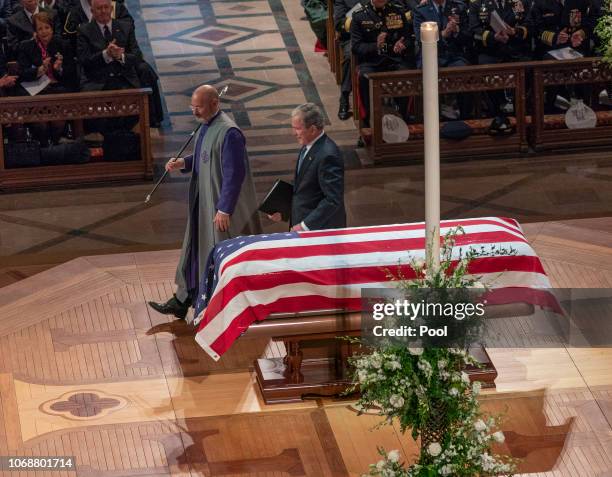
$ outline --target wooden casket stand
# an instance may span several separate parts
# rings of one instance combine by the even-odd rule
[[[254,363],[257,380],[261,393],[266,404],[296,402],[309,398],[326,397],[341,397],[351,384],[351,379],[348,358],[360,351],[361,347],[341,338],[346,336],[357,337],[361,334],[361,313],[345,313],[335,314],[331,312],[323,315],[275,315],[252,325],[241,339],[268,336],[274,341],[283,341],[287,353],[285,357],[258,359]],[[473,381],[481,381],[484,388],[494,388],[497,372],[489,356],[483,347],[470,349],[470,353],[480,362],[480,367],[469,366],[464,369]],[[487,318],[508,316],[525,316],[533,313],[533,307],[525,303],[507,305],[500,305],[491,313],[493,307],[488,307]]]

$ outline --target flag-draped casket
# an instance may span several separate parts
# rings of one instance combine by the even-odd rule
[[[361,289],[393,287],[394,275],[409,279],[414,277],[411,262],[425,259],[425,223],[412,223],[316,231],[266,234],[230,239],[218,244],[208,257],[208,269],[201,282],[200,294],[196,303],[196,341],[216,361],[252,323],[265,319],[272,313],[294,313],[336,309],[357,311],[361,308]],[[533,303],[540,304],[538,290],[551,286],[539,259],[525,237],[517,221],[505,218],[489,217],[441,221],[441,236],[460,227],[464,232],[456,235],[453,257],[464,256],[468,248],[475,248],[481,255],[470,263],[469,272],[489,287],[528,292]]]

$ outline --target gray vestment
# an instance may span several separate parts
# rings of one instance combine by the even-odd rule
[[[193,159],[186,158],[186,168],[192,171],[195,167],[195,160],[199,160],[199,175],[192,174],[189,186],[189,212],[185,235],[175,279],[177,286],[176,297],[183,302],[189,297],[189,291],[198,291],[198,284],[201,276],[207,272],[206,267],[208,255],[219,242],[234,237],[261,233],[261,227],[257,210],[257,202],[249,163],[246,150],[244,156],[246,161],[245,168],[246,172],[234,210],[230,218],[230,231],[221,233],[214,225],[213,220],[217,212],[216,205],[221,193],[223,173],[222,166],[222,148],[225,136],[229,129],[239,127],[222,111],[207,129],[200,129],[201,146],[194,151]],[[191,283],[189,273],[196,276],[196,283]],[[197,234],[197,246],[192,241]],[[187,165],[192,161],[191,168]],[[192,258],[196,254],[196,261]],[[191,300],[195,302],[193,295]]]

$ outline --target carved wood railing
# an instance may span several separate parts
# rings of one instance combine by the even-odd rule
[[[441,139],[441,155],[446,156],[475,155],[482,154],[521,153],[527,150],[525,107],[525,69],[519,62],[510,64],[439,68],[439,94],[474,94],[497,90],[514,90],[515,108],[514,121],[516,128],[516,134],[501,136],[474,134],[459,142],[454,140]],[[370,93],[370,104],[372,131],[371,151],[375,160],[395,158],[410,159],[423,158],[423,137],[409,139],[406,143],[388,144],[383,141],[382,132],[383,98],[413,97],[415,103],[421,103],[422,89],[422,70],[403,70],[392,72],[374,73],[369,75]],[[422,123],[415,126],[422,128]],[[417,121],[421,121],[417,113]]]
[[[585,129],[568,129],[563,126],[564,119],[563,115],[547,115],[544,110],[545,90],[561,86],[572,86],[587,85],[580,96],[588,96],[584,103],[590,103],[593,109],[597,109],[597,99],[593,95],[593,85],[605,86],[609,90],[612,86],[612,68],[597,58],[582,58],[574,60],[537,62],[532,65],[533,73],[533,96],[534,118],[532,122],[530,138],[531,144],[536,151],[576,147],[580,148],[604,146],[612,146],[612,109],[596,111],[598,118],[597,127]]]
[[[50,185],[62,185],[115,180],[140,179],[150,179],[153,175],[149,120],[148,97],[151,89],[129,89],[122,90],[61,94],[30,97],[5,97],[0,104],[0,190],[5,191],[20,188],[29,188]],[[122,117],[125,116],[139,116],[138,128],[141,156],[139,160],[123,162],[92,162],[84,164],[47,166],[5,169],[4,156],[4,144],[2,126],[18,124],[65,120],[77,120]]]
[[[576,60],[554,61],[540,61],[491,65],[445,68],[439,70],[439,94],[477,94],[495,90],[514,90],[514,113],[510,118],[516,127],[516,133],[505,136],[490,136],[487,131],[492,118],[465,121],[477,129],[474,134],[461,141],[441,139],[441,155],[448,157],[491,155],[516,155],[528,152],[528,145],[535,151],[574,148],[583,150],[589,147],[612,147],[612,109],[596,111],[599,121],[595,128],[583,129],[567,129],[563,114],[545,115],[545,88],[578,85],[587,85],[594,92],[601,90],[591,86],[596,85],[612,88],[612,69],[597,58],[585,58]],[[361,131],[372,134],[370,152],[374,160],[406,159],[421,159],[423,155],[422,119],[416,107],[416,124],[409,124],[410,132],[417,132],[407,142],[396,144],[386,144],[382,138],[383,98],[412,97],[420,108],[422,92],[422,78],[420,70],[395,71],[369,74],[370,89],[371,131]],[[584,100],[598,110],[592,94]],[[580,97],[589,91],[585,88]]]

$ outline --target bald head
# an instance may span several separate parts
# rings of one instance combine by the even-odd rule
[[[212,85],[202,85],[195,89],[192,95],[191,106],[193,113],[197,120],[204,122],[206,122],[215,115],[219,108],[219,93]]]

